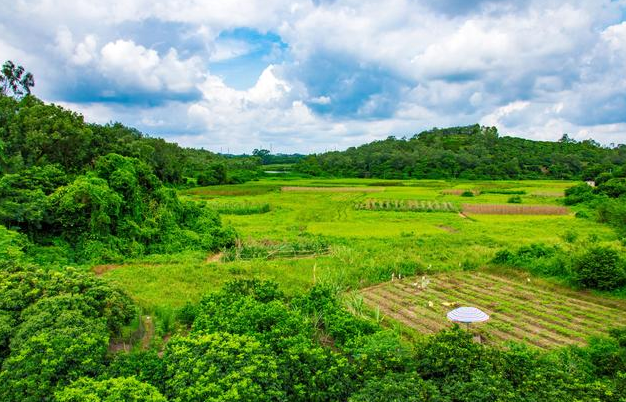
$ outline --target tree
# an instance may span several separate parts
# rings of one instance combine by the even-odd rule
[[[132,377],[127,378],[122,377],[98,381],[88,378],[82,378],[55,394],[57,402],[83,402],[85,401],[96,402],[167,402],[166,398],[162,396],[154,386],[142,382]]]
[[[35,84],[33,75],[29,72],[25,72],[24,67],[15,65],[12,61],[7,61],[3,64],[0,79],[1,90],[3,95],[12,96],[20,99],[24,94],[29,95],[31,91],[30,88],[34,86]]]
[[[174,400],[193,402],[216,401],[283,401],[285,396],[282,390],[276,361],[266,349],[257,341],[249,336],[224,333],[212,333],[207,335],[184,337],[174,337],[168,342],[164,357],[167,372],[165,384],[167,396]]]

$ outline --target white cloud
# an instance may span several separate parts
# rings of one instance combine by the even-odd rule
[[[163,58],[154,49],[148,49],[129,40],[118,40],[107,44],[100,51],[101,57],[98,67],[106,77],[122,85],[153,91],[163,91],[184,92],[193,89],[203,74],[200,60],[194,57],[184,60],[180,60],[176,49],[170,49]]]
[[[459,9],[456,1],[392,0],[385,2],[350,0],[321,1],[245,0],[237,2],[210,0],[179,1],[117,0],[99,4],[85,0],[37,0],[10,2],[0,19],[0,54],[17,59],[37,75],[36,92],[49,99],[64,100],[65,92],[58,90],[88,76],[103,97],[126,99],[136,93],[153,93],[158,105],[75,103],[71,104],[96,121],[117,120],[178,138],[188,146],[226,146],[244,151],[264,143],[282,144],[285,149],[305,151],[348,146],[393,134],[410,134],[434,126],[480,123],[498,126],[502,132],[542,139],[557,139],[566,131],[577,138],[597,133],[599,141],[626,142],[626,24],[621,17],[626,1],[545,0],[468,2]],[[225,63],[255,52],[255,42],[244,38],[221,39],[220,34],[240,28],[278,34],[282,42],[276,54],[285,53],[283,64],[270,58],[255,84],[247,90],[236,90],[211,72],[212,62]],[[151,23],[155,26],[154,35],[136,33],[142,25],[150,34]],[[182,100],[189,93],[197,93],[200,98]],[[172,29],[172,39],[158,30]],[[249,68],[257,74],[261,60]],[[59,79],[56,87],[45,82]],[[315,110],[333,112],[319,115]]]

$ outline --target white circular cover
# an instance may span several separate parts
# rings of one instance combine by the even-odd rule
[[[447,313],[447,318],[452,321],[457,322],[466,323],[481,322],[489,320],[489,315],[488,315],[479,309],[474,307],[460,307]]]

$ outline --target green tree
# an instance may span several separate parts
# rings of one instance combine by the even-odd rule
[[[183,337],[174,337],[168,342],[164,356],[166,368],[166,378],[165,382],[166,394],[170,399],[190,402],[221,401],[243,402],[248,401],[280,401],[284,399],[284,393],[280,384],[277,363],[268,351],[257,341],[249,336],[224,333],[211,333],[211,334]]]
[[[132,377],[128,378],[122,377],[117,377],[99,381],[91,378],[82,378],[74,382],[55,394],[57,402],[160,402],[167,402],[166,398],[153,386],[142,382]]]
[[[0,76],[1,93],[4,95],[19,97],[30,94],[32,88],[35,84],[33,75],[29,72],[25,71],[24,67],[15,65],[12,61],[7,61],[3,64]]]

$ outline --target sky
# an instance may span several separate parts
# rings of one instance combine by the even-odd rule
[[[603,144],[626,143],[626,0],[389,0],[385,1],[365,0],[158,0],[16,0],[4,3],[0,21],[0,60],[12,60],[34,74],[36,83],[33,93],[42,99],[82,113],[87,121],[99,123],[122,122],[147,134],[192,147],[227,153],[249,153],[256,148],[270,149],[276,153],[337,151],[389,136],[408,137],[430,128],[476,124],[496,126],[501,134],[541,140],[557,140],[565,133],[577,140],[591,138]]]

